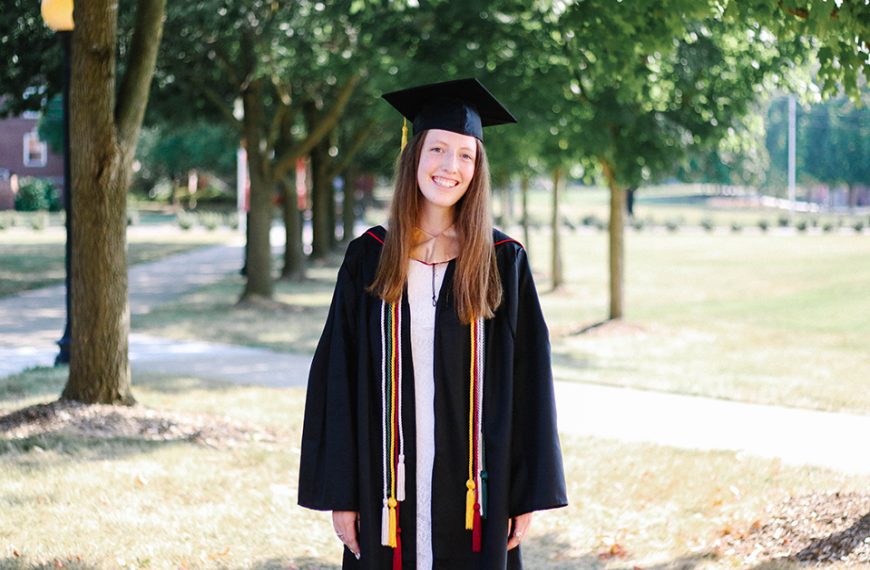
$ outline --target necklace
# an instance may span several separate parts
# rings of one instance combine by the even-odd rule
[[[436,290],[435,286],[436,280],[436,264],[433,263],[431,267],[432,267],[432,306],[435,307],[437,306]]]

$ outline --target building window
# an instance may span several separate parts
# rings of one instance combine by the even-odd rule
[[[23,146],[24,166],[29,167],[42,167],[46,165],[47,161],[47,147],[46,143],[40,140],[37,131],[34,130],[25,134],[23,138]]]

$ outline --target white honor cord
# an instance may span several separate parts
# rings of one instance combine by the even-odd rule
[[[388,483],[387,442],[386,422],[387,410],[386,392],[387,388],[387,376],[386,345],[387,339],[385,318],[386,306],[386,302],[381,300],[381,349],[382,355],[381,369],[382,375],[382,388],[381,392],[382,400],[382,447],[383,469],[383,496],[385,500],[388,498]]]

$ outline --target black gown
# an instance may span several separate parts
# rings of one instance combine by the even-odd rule
[[[486,517],[482,525],[482,551],[472,552],[472,532],[465,529],[465,485],[468,474],[470,326],[461,323],[453,305],[452,280],[456,260],[449,262],[437,302],[434,353],[435,371],[435,455],[432,483],[432,530],[433,568],[449,570],[522,569],[520,547],[506,551],[509,517],[568,504],[557,428],[548,336],[526,253],[520,244],[495,229],[494,244],[504,297],[494,317],[484,322],[486,338],[483,393],[483,437],[488,480]],[[360,561],[344,548],[344,569],[393,569],[393,549],[381,545],[382,470],[381,447],[382,437],[380,299],[365,291],[374,278],[386,230],[377,225],[349,244],[338,278],[327,321],[311,365],[303,427],[298,501],[301,506],[319,510],[359,511]],[[402,407],[408,497],[399,505],[403,569],[415,569],[416,545],[414,405]],[[403,377],[413,379],[409,326],[404,326],[401,340]],[[402,381],[403,402],[415,402],[413,381]],[[405,294],[401,309],[405,324],[412,318]]]

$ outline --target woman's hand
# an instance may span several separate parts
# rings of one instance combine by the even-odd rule
[[[360,557],[360,550],[358,542],[358,530],[359,513],[352,511],[333,511],[332,516],[334,529],[337,536],[347,547],[354,555],[358,560]]]
[[[527,513],[511,518],[509,521],[507,550],[510,550],[518,546],[527,533],[532,521],[533,513]]]

